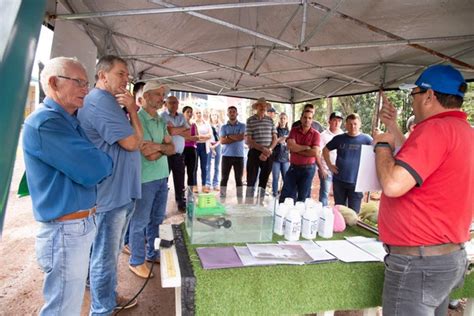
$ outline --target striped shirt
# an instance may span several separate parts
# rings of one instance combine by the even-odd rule
[[[262,119],[259,119],[257,113],[247,119],[246,130],[246,135],[251,137],[257,144],[267,147],[271,145],[272,141],[272,136],[277,133],[276,129],[271,118],[265,115]]]

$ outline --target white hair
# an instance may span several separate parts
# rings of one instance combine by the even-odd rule
[[[65,68],[70,65],[74,65],[81,68],[85,71],[85,67],[82,64],[77,58],[63,57],[57,57],[47,61],[40,75],[40,79],[41,85],[46,95],[49,96],[48,92],[49,86],[49,81],[50,77],[55,76],[65,76]]]

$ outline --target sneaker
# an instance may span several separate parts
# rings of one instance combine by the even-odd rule
[[[117,295],[116,300],[117,304],[115,308],[115,310],[125,309],[129,309],[136,306],[138,302],[136,298],[131,301],[130,302],[130,298],[128,298],[121,296]]]
[[[122,249],[122,253],[123,253],[127,255],[131,255],[131,251],[129,245],[125,245]]]
[[[145,263],[140,265],[135,266],[129,265],[129,269],[136,275],[141,278],[146,279],[149,277],[151,278],[154,276],[153,273],[150,274],[151,271],[148,266]]]
[[[451,299],[449,302],[449,306],[448,304],[449,309],[450,309],[454,310],[458,308],[460,304],[460,300],[458,299]]]

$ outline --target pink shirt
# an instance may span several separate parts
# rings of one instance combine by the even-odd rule
[[[194,141],[185,141],[185,147],[192,147],[196,148],[197,147],[196,143],[198,142]],[[190,129],[191,135],[191,136],[195,136],[196,134],[196,124],[192,124]]]

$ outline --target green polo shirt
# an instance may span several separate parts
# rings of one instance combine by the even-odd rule
[[[140,109],[138,116],[141,122],[143,128],[144,140],[147,141],[152,141],[156,143],[163,143],[164,138],[168,133],[166,125],[163,119],[158,115],[155,117],[150,116],[144,109]],[[154,161],[149,161],[141,154],[142,167],[141,170],[141,182],[145,183],[169,177],[169,173],[167,156],[163,155],[158,159]]]

